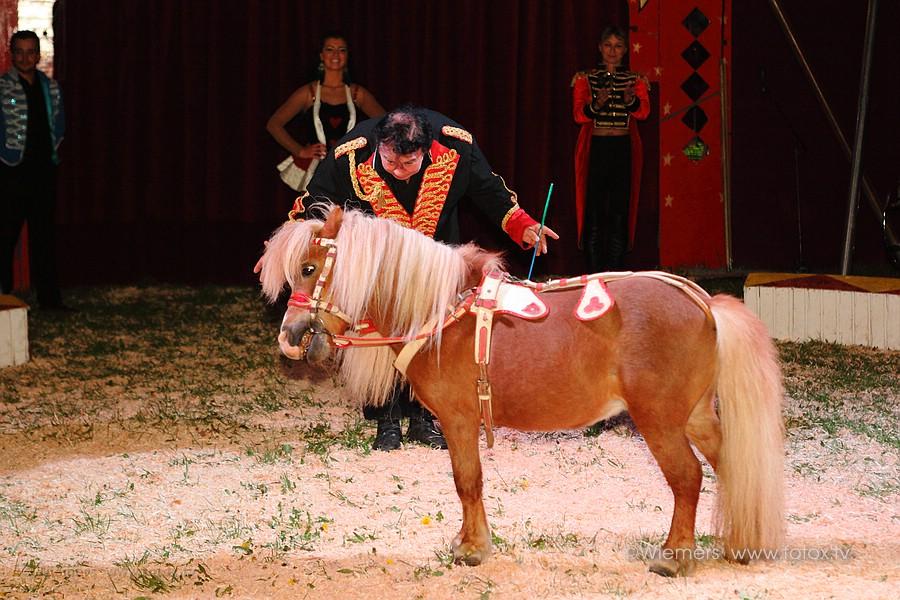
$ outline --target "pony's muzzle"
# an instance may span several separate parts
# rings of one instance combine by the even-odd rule
[[[301,360],[305,358],[310,364],[318,364],[327,359],[331,352],[330,337],[322,322],[316,318],[311,318],[305,322],[288,324],[283,324],[278,339],[279,346],[282,354],[293,360]]]

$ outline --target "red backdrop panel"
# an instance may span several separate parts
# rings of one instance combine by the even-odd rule
[[[659,164],[659,226],[660,264],[667,267],[699,266],[713,268],[725,267],[725,232],[723,206],[722,127],[720,61],[724,58],[727,64],[730,47],[722,43],[730,38],[730,1],[700,0],[690,3],[664,3],[660,0],[637,0],[631,4],[631,67],[658,82],[660,91]]]

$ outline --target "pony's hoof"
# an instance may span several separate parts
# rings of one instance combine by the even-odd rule
[[[649,567],[649,571],[664,577],[690,576],[694,571],[695,565],[693,560],[678,561],[674,559],[666,558],[651,560]]]
[[[468,566],[477,566],[487,559],[490,554],[490,549],[485,550],[468,543],[454,543],[452,546],[453,558],[455,564],[464,564]]]
[[[482,552],[472,549],[465,552],[461,552],[458,550],[454,550],[454,564],[463,564],[467,566],[479,566],[483,561]]]

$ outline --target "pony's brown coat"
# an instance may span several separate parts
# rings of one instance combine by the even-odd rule
[[[542,294],[551,314],[535,323],[497,314],[495,320],[489,377],[492,385],[494,424],[525,430],[578,429],[627,408],[675,495],[672,525],[661,556],[650,567],[664,575],[689,574],[702,471],[691,444],[706,457],[719,475],[719,524],[724,543],[734,560],[745,561],[744,550],[779,546],[782,530],[782,480],[781,379],[774,348],[762,324],[738,300],[722,295],[709,300],[714,322],[682,291],[653,278],[631,277],[608,283],[615,307],[600,319],[584,322],[572,317],[581,291],[563,290]],[[317,277],[284,272],[288,265],[321,265],[322,253],[280,237],[310,239],[304,228],[336,236],[338,251],[329,298],[356,319],[371,316],[383,335],[414,334],[428,319],[444,315],[458,293],[478,281],[482,268],[496,259],[470,246],[455,250],[389,222],[334,208],[326,222],[293,223],[291,232],[276,231],[264,257],[263,284],[267,294],[281,287],[277,273],[294,282],[295,290],[309,293]],[[438,417],[448,444],[456,487],[463,509],[463,524],[452,546],[457,560],[476,565],[490,554],[490,535],[482,499],[482,476],[479,452],[480,414],[475,387],[478,372],[473,357],[474,318],[469,314],[411,360],[407,374],[417,397]],[[342,369],[354,392],[378,396],[395,380],[384,373],[393,354],[352,348],[344,353]],[[311,315],[290,308],[282,328],[304,328]],[[348,354],[371,352],[365,360],[348,361]],[[282,255],[285,249],[305,254],[302,259]],[[333,333],[344,327],[332,320],[325,321]],[[378,378],[378,386],[367,386],[364,377]]]

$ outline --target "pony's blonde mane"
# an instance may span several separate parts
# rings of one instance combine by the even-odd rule
[[[366,317],[391,326],[383,335],[412,339],[429,323],[440,323],[455,306],[464,287],[478,281],[482,272],[504,266],[500,255],[488,252],[472,244],[454,247],[439,243],[416,231],[405,228],[389,220],[376,218],[355,210],[346,210],[336,240],[337,254],[329,284],[329,299],[356,323]],[[287,222],[275,231],[267,243],[260,277],[263,294],[273,303],[287,284],[293,289],[303,263],[308,260],[310,244],[324,226],[324,220],[310,219],[305,221]],[[349,394],[356,400],[377,405],[384,402],[401,376],[393,367],[394,353],[386,347],[352,348],[338,353],[339,368]],[[330,215],[335,206],[313,206],[321,214]],[[440,346],[440,331],[427,344]]]
[[[375,218],[358,211],[346,211],[336,240],[338,251],[332,276],[331,301],[356,321],[368,316],[379,323],[390,325],[391,329],[382,332],[385,336],[413,338],[429,323],[440,323],[456,304],[469,276],[469,267],[463,255],[452,247],[437,242],[416,231],[405,228],[387,219]],[[401,376],[393,367],[394,354],[388,347],[348,349],[340,357],[341,373],[350,393],[359,399],[375,404],[383,403]],[[440,345],[440,331],[429,343]]]

